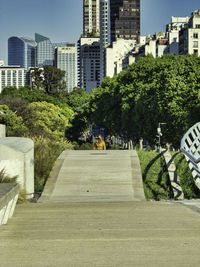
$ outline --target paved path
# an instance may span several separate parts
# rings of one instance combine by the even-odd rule
[[[145,199],[139,161],[135,151],[123,150],[96,151],[90,150],[88,151],[66,151],[62,153],[57,162],[53,172],[45,187],[44,193],[40,199],[40,202],[44,202],[48,201],[52,202],[59,201],[76,201],[80,202],[87,201],[97,201],[116,200],[121,201],[139,199]]]
[[[200,233],[199,229],[200,221],[200,215],[181,205],[158,202],[136,201],[127,202],[129,201],[118,202],[87,202],[83,203],[73,202],[64,203],[60,202],[19,205],[15,212],[15,216],[10,220],[8,225],[0,228],[0,267],[44,267],[48,266],[69,267],[130,267],[134,266],[139,267],[200,267]]]
[[[199,213],[177,202],[154,202],[142,200],[143,196],[141,185],[140,173],[138,169],[138,160],[135,152],[122,151],[98,154],[99,153],[90,151],[84,152],[64,152],[57,162],[40,203],[23,204],[17,206],[14,216],[7,225],[0,227],[0,267],[7,267],[66,267],[168,267],[200,267],[200,233],[199,229],[200,221]],[[93,175],[94,170],[99,169],[104,161],[105,168],[96,172],[98,176]],[[111,172],[111,165],[116,167],[118,172]],[[77,181],[73,181],[72,177],[76,177]],[[102,196],[103,201],[99,201]],[[95,176],[102,181],[97,180]]]

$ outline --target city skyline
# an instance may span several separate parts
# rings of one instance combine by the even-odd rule
[[[49,38],[50,38],[51,42],[65,42],[76,43],[82,33],[83,25],[83,0],[76,0],[76,2],[71,0],[60,0],[56,1],[50,0],[36,1],[24,0],[17,1],[11,0],[7,1],[3,0],[0,16],[0,24],[3,25],[0,34],[0,60],[3,59],[7,65],[7,52],[8,40],[11,36],[24,37],[29,37],[34,39],[34,35],[36,32]],[[199,0],[192,0],[189,2],[186,0],[181,1],[175,0],[141,0],[141,35],[146,35],[161,31],[165,31],[166,24],[169,23],[172,16],[181,17],[190,16],[192,11],[200,9]]]

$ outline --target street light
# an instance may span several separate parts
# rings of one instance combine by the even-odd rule
[[[63,136],[65,140],[65,118],[64,120],[59,112],[58,115],[61,119],[62,119],[64,123],[63,128],[64,126],[64,136]]]
[[[160,152],[161,146],[161,138],[162,134],[161,129],[161,125],[165,125],[166,123],[159,122],[158,125],[157,131],[158,135],[157,134],[158,140],[158,149]]]

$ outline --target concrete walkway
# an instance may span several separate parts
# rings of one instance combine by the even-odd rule
[[[120,150],[98,151],[88,150],[90,151],[64,151],[58,159],[56,165],[50,178],[47,183],[43,194],[39,201],[41,202],[74,201],[80,202],[116,200],[123,201],[140,199],[145,199],[139,161],[136,152],[132,150]]]
[[[7,225],[0,227],[0,267],[7,267],[66,267],[171,267],[200,267],[200,233],[199,229],[200,217],[197,209],[193,210],[176,202],[153,202],[143,200],[143,191],[141,187],[141,177],[138,168],[138,158],[134,151],[95,152],[90,151],[77,153],[69,151],[63,153],[57,162],[41,199],[41,203],[34,203],[18,205],[14,215]],[[116,167],[117,171],[111,171],[111,167]],[[105,167],[101,169],[103,162]],[[77,179],[75,183],[72,177]]]

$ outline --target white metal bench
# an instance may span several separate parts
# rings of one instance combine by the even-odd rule
[[[190,169],[192,173],[196,185],[200,190],[200,122],[198,122],[187,131],[181,141],[181,145],[180,150],[184,153]]]

